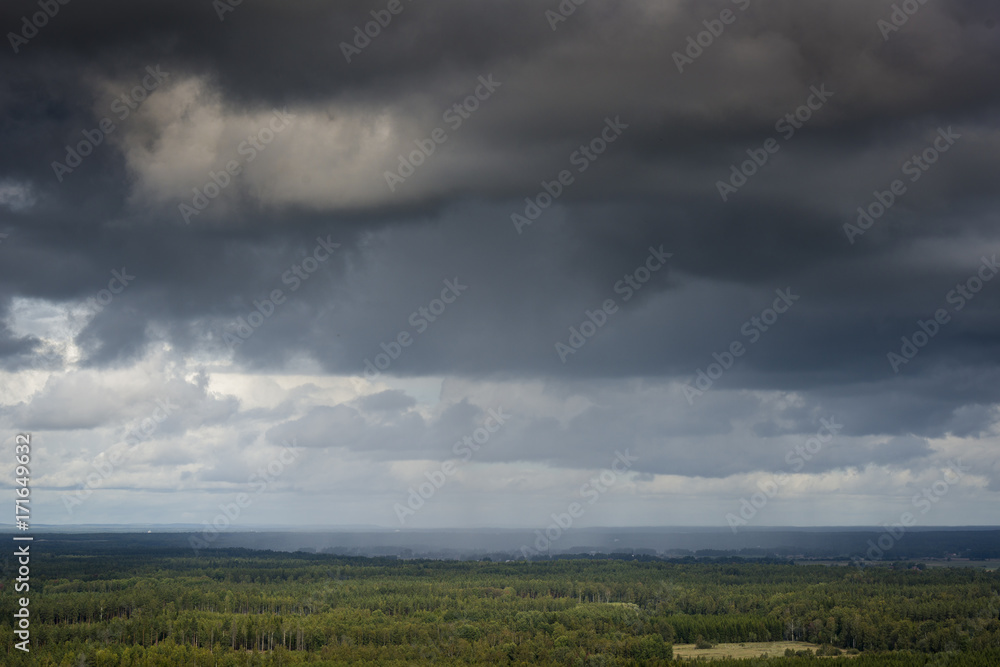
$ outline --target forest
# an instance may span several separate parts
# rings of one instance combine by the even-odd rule
[[[1,592],[3,664],[57,666],[203,666],[475,664],[528,665],[705,665],[690,657],[675,657],[675,646],[786,641],[805,642],[811,647],[765,658],[716,660],[712,666],[850,665],[854,667],[994,667],[1000,664],[1000,573],[979,568],[917,567],[913,563],[876,567],[797,565],[790,561],[730,558],[667,560],[618,556],[506,562],[411,560],[228,549],[205,550],[196,555],[176,548],[48,547],[36,542],[30,593],[15,593],[7,576]],[[12,622],[19,596],[30,596],[31,653],[16,650]]]

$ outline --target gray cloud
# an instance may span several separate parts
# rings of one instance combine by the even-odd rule
[[[813,471],[926,464],[950,437],[983,443],[996,434],[1000,283],[988,282],[972,298],[948,299],[1000,250],[996,223],[1000,33],[996,6],[980,0],[929,3],[886,41],[876,23],[891,13],[891,3],[733,3],[588,2],[552,31],[544,13],[556,3],[411,2],[348,64],[341,47],[379,6],[360,2],[242,3],[220,21],[210,3],[102,2],[66,5],[24,45],[0,52],[0,231],[0,365],[27,384],[30,373],[56,373],[32,396],[5,402],[5,417],[25,428],[97,432],[143,402],[122,389],[102,390],[101,379],[161,361],[204,378],[171,394],[202,406],[163,426],[171,438],[211,423],[231,428],[219,447],[249,448],[263,431],[270,445],[293,436],[316,457],[338,447],[382,465],[441,457],[495,405],[483,387],[545,385],[552,400],[513,419],[500,447],[482,451],[481,463],[546,465],[568,470],[601,465],[615,442],[642,452],[641,473],[714,478],[780,467],[789,443],[814,432],[818,418],[838,414],[847,440]],[[206,392],[212,374],[342,376],[361,378],[380,353],[391,361],[375,387],[334,398],[315,386],[282,393],[281,403],[250,407]],[[137,278],[97,312],[59,331],[32,303],[69,311],[99,296],[122,266]],[[673,55],[727,7],[738,18],[680,73]],[[393,191],[384,176],[440,127],[448,138]],[[724,202],[717,186],[771,138],[781,147]],[[736,342],[746,350],[691,406],[682,391]],[[908,363],[893,367],[890,357],[942,307],[950,319]],[[116,127],[61,180],[52,167],[106,118]],[[573,175],[556,201],[519,232],[513,221],[564,169]],[[907,189],[862,236],[844,232],[896,179]],[[610,298],[618,308],[564,364],[557,351]],[[465,388],[436,407],[391,383],[431,379]],[[788,288],[801,298],[752,342],[744,329]],[[821,86],[833,94],[789,137],[776,124]],[[456,128],[445,114],[491,75],[501,84]],[[627,300],[622,285],[660,246],[673,257]],[[219,179],[232,159],[240,168],[189,222],[178,209]],[[115,100],[141,84],[150,66],[170,74],[124,115]],[[609,119],[627,125],[596,159],[580,162],[581,149],[599,136]],[[918,173],[912,163],[948,127],[961,138]],[[250,159],[246,141],[263,133],[276,109],[294,118]],[[0,23],[15,33],[37,4],[19,0],[0,7]],[[440,301],[446,280],[469,286],[451,304]],[[319,238],[341,246],[311,270]],[[582,397],[591,404],[570,416],[560,413]]]

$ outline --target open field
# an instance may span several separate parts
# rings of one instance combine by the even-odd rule
[[[796,651],[811,649],[814,653],[820,646],[816,644],[797,641],[776,641],[768,642],[725,643],[718,644],[710,649],[697,649],[694,644],[674,644],[674,654],[675,658],[691,659],[704,658],[709,660],[726,658],[739,659],[758,658],[766,656],[771,657],[781,657],[789,647]]]

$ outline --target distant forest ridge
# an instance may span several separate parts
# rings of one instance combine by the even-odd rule
[[[391,556],[406,558],[474,559],[488,557],[495,560],[617,554],[664,558],[740,556],[750,558],[887,561],[926,560],[954,561],[1000,559],[1000,528],[973,528],[887,529],[762,529],[733,532],[727,529],[572,529],[549,541],[542,530],[419,530],[397,531],[377,530],[239,532],[238,528],[211,534],[201,532],[117,532],[113,531],[37,533],[36,542],[39,551],[57,547],[96,552],[125,548],[189,549],[193,554],[204,548],[242,548],[291,552],[300,551],[351,556]]]

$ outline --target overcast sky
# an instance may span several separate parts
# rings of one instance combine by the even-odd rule
[[[0,8],[6,42],[0,54],[0,425],[12,450],[16,433],[32,433],[33,521],[40,523],[204,523],[246,492],[237,524],[368,524],[392,528],[510,526],[542,528],[578,502],[577,526],[729,525],[742,509],[748,525],[876,525],[912,512],[919,525],[995,524],[1000,502],[1000,284],[997,174],[1000,163],[1000,8],[986,0],[937,0],[895,12],[888,0],[754,0],[585,2],[518,0],[167,2],[76,1],[64,5],[12,0]]]

